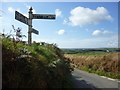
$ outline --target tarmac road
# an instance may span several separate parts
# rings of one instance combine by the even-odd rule
[[[89,88],[91,90],[95,90],[99,88],[101,90],[107,90],[105,89],[112,90],[120,90],[120,82],[118,80],[109,78],[102,76],[101,76],[91,73],[86,72],[81,70],[75,69],[74,70],[72,73],[73,79],[74,84],[75,82],[75,87],[78,88]]]

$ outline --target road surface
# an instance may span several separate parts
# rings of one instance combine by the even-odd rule
[[[90,88],[91,90],[95,90],[99,88],[100,90],[104,89],[102,90],[105,90],[105,88],[110,88],[108,89],[112,88],[113,89],[114,87],[114,90],[119,90],[120,90],[120,89],[118,89],[118,86],[120,86],[120,82],[119,84],[118,80],[116,80],[108,78],[101,76],[91,73],[90,73],[76,69],[74,69],[74,71],[72,72],[73,80],[74,84],[75,82],[75,87],[78,88]]]

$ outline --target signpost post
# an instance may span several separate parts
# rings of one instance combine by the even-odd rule
[[[28,33],[28,44],[31,45],[32,39],[31,34],[32,36],[32,12],[33,14],[32,9],[31,7],[29,10],[29,20]]]
[[[30,8],[28,14],[29,12],[29,18],[26,17],[17,11],[15,11],[15,19],[27,25],[28,25],[28,44],[31,45],[32,39],[32,33],[37,34],[38,36],[39,33],[40,32],[32,28],[32,19],[55,19],[56,15],[48,14],[33,14],[32,9],[33,11],[32,7]]]

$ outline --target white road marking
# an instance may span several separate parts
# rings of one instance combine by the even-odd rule
[[[120,82],[118,79],[114,79],[103,76],[100,76],[100,77],[109,79],[110,80]]]

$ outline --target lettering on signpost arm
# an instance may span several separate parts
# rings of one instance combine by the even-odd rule
[[[56,18],[55,15],[51,14],[33,14],[33,19],[55,19]]]
[[[15,11],[15,19],[21,22],[23,22],[23,23],[28,25],[28,18],[23,15],[17,11]]]

